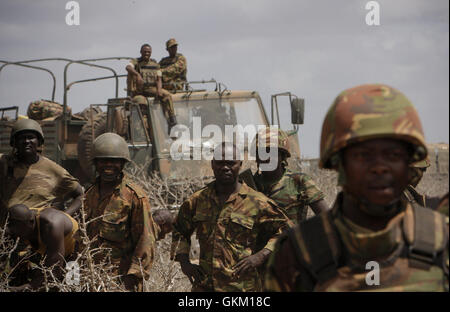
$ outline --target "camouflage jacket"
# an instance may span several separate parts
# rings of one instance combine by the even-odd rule
[[[76,190],[79,185],[78,180],[71,175],[63,168],[49,159],[43,156],[34,164],[28,165],[18,162],[14,156],[10,155],[0,155],[0,225],[3,224],[7,208],[17,204],[23,204],[30,208],[40,208],[51,207],[59,209],[64,209],[63,201],[65,197]]]
[[[215,181],[207,186],[194,194],[182,204],[173,232],[173,244],[177,247],[176,254],[189,254],[191,236],[195,231],[200,245],[200,258],[199,263],[205,277],[201,284],[193,286],[204,290],[225,291],[257,291],[262,289],[261,279],[256,269],[245,275],[238,278],[232,276],[234,267],[240,260],[251,255],[264,248],[272,251],[277,237],[287,225],[288,220],[274,202],[260,193],[243,184],[238,192],[231,195],[221,208],[215,189]]]
[[[324,199],[324,194],[316,185],[310,176],[303,173],[294,173],[287,168],[282,177],[276,182],[270,185],[268,185],[264,182],[262,174],[258,173],[254,174],[254,180],[258,190],[276,202],[279,207],[283,209],[285,213],[292,222],[296,223],[300,220],[305,220],[307,213],[307,206],[319,200]]]
[[[187,62],[185,57],[181,53],[177,53],[175,57],[172,58],[168,56],[161,59],[159,63],[161,67],[162,73],[162,80],[164,84],[169,84],[172,82],[186,82],[187,78]],[[171,89],[169,85],[164,85],[164,88]],[[181,89],[181,86],[177,88]]]
[[[264,289],[274,291],[448,291],[448,266],[449,256],[448,233],[443,216],[429,209],[402,201],[402,210],[381,231],[372,231],[355,224],[342,215],[343,193],[339,193],[333,209],[305,221],[291,230],[278,241],[276,248],[268,262]],[[377,267],[373,265],[378,265],[379,270],[372,271]]]
[[[141,264],[145,279],[149,277],[149,273],[154,259],[155,252],[156,232],[155,225],[150,212],[150,205],[147,197],[144,191],[139,187],[130,181],[125,174],[122,180],[117,186],[113,192],[101,198],[99,191],[99,180],[86,191],[84,206],[86,211],[86,221],[91,221],[87,227],[87,231],[89,238],[93,238],[98,235],[98,245],[102,244],[104,246],[111,249],[111,255],[115,263],[119,263],[119,274],[132,274],[142,278],[140,264]]]

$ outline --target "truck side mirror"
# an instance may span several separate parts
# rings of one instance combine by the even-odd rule
[[[304,122],[304,99],[300,98],[293,98],[291,101],[291,120],[292,124],[303,124]]]

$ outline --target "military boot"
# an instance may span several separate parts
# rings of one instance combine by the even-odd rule
[[[170,116],[168,120],[168,133],[170,137],[171,130],[176,124],[177,126],[177,121],[175,115],[171,116]]]

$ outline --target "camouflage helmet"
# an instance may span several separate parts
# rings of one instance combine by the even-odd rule
[[[175,38],[170,38],[166,43],[166,49],[167,49],[175,45],[178,45],[177,40],[176,42]]]
[[[127,143],[122,137],[115,133],[104,133],[96,138],[93,143],[93,159],[100,158],[114,158],[123,159],[130,162],[130,156]]]
[[[141,95],[137,95],[132,98],[132,101],[138,104],[143,104],[147,105],[148,103],[147,98],[145,96]]]
[[[319,167],[329,169],[337,167],[332,159],[334,155],[345,147],[354,143],[377,138],[393,138],[410,143],[414,150],[412,161],[419,161],[427,158],[427,150],[421,123],[418,115],[412,103],[399,91],[389,86],[381,84],[367,84],[348,89],[339,94],[328,111],[322,126]]]
[[[25,131],[32,131],[36,133],[39,139],[41,146],[44,142],[44,135],[41,127],[39,123],[36,121],[32,119],[19,119],[14,123],[11,131],[10,140],[10,145],[13,147],[15,143],[15,138],[18,133]]]
[[[256,149],[260,147],[265,148],[270,147],[279,149],[285,152],[286,156],[289,157],[291,156],[290,152],[290,148],[288,136],[286,132],[278,128],[272,127],[266,127],[259,130],[254,140],[254,144],[256,144]]]

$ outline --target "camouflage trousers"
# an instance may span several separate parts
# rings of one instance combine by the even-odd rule
[[[161,89],[161,97],[157,97],[157,88],[155,87],[147,87],[141,94],[147,97],[154,97],[160,100],[164,115],[167,120],[171,117],[175,115],[171,93],[165,89]]]

